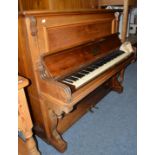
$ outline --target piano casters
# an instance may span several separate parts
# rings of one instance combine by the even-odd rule
[[[123,89],[122,83],[124,79],[124,73],[125,69],[123,69],[119,72],[121,73],[119,73],[112,78],[112,90],[117,92],[120,93],[124,90]]]
[[[42,97],[41,108],[43,113],[43,117],[45,124],[44,122],[46,134],[48,140],[48,144],[49,143],[53,146],[59,151],[63,153],[67,148],[67,142],[63,140],[63,139],[59,133],[58,133],[57,129],[58,121],[59,117],[56,115],[51,107],[47,107],[48,103],[48,101],[47,100],[43,100],[43,99]]]

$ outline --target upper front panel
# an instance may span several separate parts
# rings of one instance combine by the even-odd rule
[[[113,31],[115,24],[114,25],[115,17],[113,12],[104,12],[98,11],[100,12],[92,13],[85,13],[79,14],[81,13],[75,14],[65,14],[61,13],[54,15],[56,14],[40,15],[41,16],[32,15],[36,21],[37,34],[38,46],[40,51],[38,52],[42,53],[46,53],[49,52],[53,53],[62,50],[86,43],[112,34],[116,32],[113,32]],[[31,20],[30,16],[27,17]]]
[[[111,26],[112,24],[111,19],[108,19],[103,21],[97,22],[93,22],[78,24],[74,24],[51,28],[47,28],[45,33],[47,33],[47,39],[48,43],[49,51],[53,51],[59,49],[67,48],[68,47],[72,47],[76,45],[79,45],[86,42],[94,40],[101,37],[109,35],[111,32]]]

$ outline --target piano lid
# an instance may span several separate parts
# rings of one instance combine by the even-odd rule
[[[42,56],[42,62],[44,66],[45,67],[52,78],[59,79],[64,77],[75,72],[81,68],[86,66],[92,63],[98,59],[105,56],[120,46],[121,44],[120,39],[119,41],[118,36],[117,34],[113,34],[113,35],[108,36],[100,39],[96,41],[92,42],[72,48],[57,52],[58,53],[53,53],[46,55]]]

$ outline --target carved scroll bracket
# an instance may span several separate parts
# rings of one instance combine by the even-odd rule
[[[46,69],[40,60],[38,63],[37,61],[37,65],[36,65],[38,70],[39,70],[40,75],[41,79],[45,79],[43,80],[50,78],[50,77]]]
[[[30,24],[31,34],[32,36],[36,36],[38,31],[37,28],[37,21],[35,17],[33,16],[31,16],[30,19]]]

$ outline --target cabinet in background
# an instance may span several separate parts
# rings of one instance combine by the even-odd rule
[[[98,0],[19,0],[19,9],[20,11],[25,10],[66,10],[83,9],[93,9],[98,7]]]
[[[122,26],[122,30],[121,39],[123,43],[126,39],[127,28],[128,20],[129,7],[133,7],[136,6],[137,2],[137,0],[99,0],[99,7],[106,6],[110,6],[108,5],[112,6],[114,5],[118,6],[119,4],[119,6],[123,5],[123,19]]]

